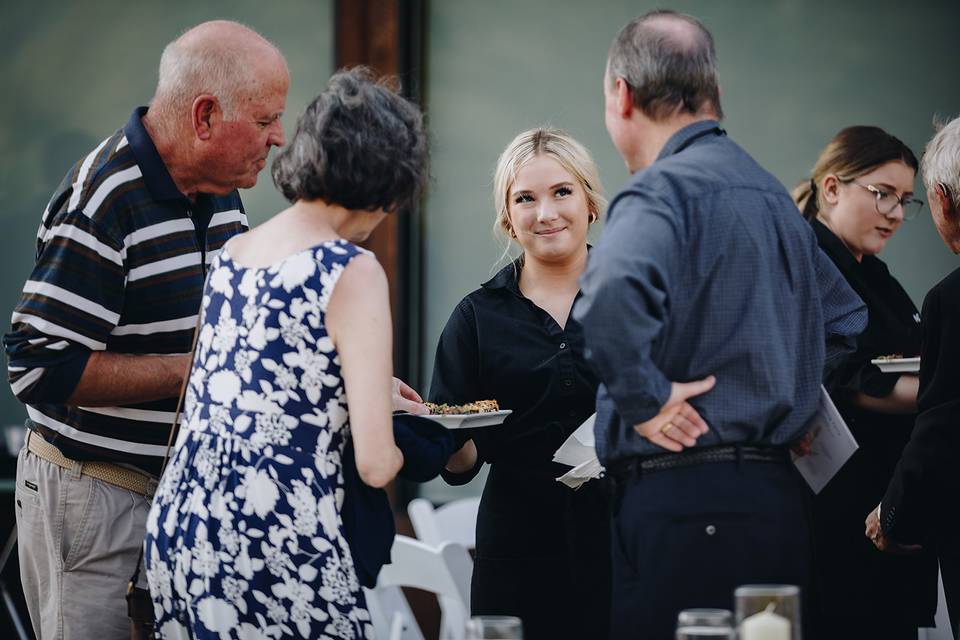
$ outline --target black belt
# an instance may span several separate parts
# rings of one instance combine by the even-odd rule
[[[639,460],[639,469],[644,473],[662,471],[696,465],[718,463],[741,462],[784,463],[790,460],[788,449],[784,448],[761,447],[742,445],[729,445],[725,446],[693,448],[677,453],[670,453],[657,455]]]

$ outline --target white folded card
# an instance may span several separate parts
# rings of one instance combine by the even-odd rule
[[[604,471],[603,466],[598,462],[595,447],[594,425],[596,414],[593,414],[574,431],[554,454],[553,461],[574,467],[556,480],[576,489],[589,480],[601,477]]]
[[[595,457],[575,467],[556,480],[576,490],[591,479],[601,478],[604,472],[604,468],[596,457]]]
[[[817,412],[809,425],[809,432],[813,434],[810,453],[801,456],[791,453],[794,464],[814,492],[818,494],[835,475],[858,448],[858,444],[825,389],[821,387],[820,405]]]
[[[593,414],[578,427],[565,441],[553,456],[553,461],[575,467],[592,458],[596,458],[594,431],[594,425],[596,414]]]

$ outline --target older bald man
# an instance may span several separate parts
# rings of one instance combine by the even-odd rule
[[[285,142],[280,121],[290,80],[285,61],[278,49],[252,30],[234,22],[214,21],[195,26],[165,48],[160,61],[158,87],[149,107],[136,108],[127,123],[70,168],[43,215],[33,268],[4,338],[12,390],[27,407],[29,436],[18,460],[16,500],[21,576],[34,631],[39,638],[111,639],[129,637],[124,594],[144,537],[145,521],[187,362],[207,263],[228,239],[248,226],[237,189],[254,186],[271,148]]]

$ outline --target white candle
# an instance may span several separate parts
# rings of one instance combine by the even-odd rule
[[[745,618],[741,624],[740,636],[741,640],[791,640],[791,626],[789,620],[772,612],[772,603],[766,610]]]

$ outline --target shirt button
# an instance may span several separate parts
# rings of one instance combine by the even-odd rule
[[[705,531],[708,536],[713,536],[716,532],[716,528],[715,526],[711,524],[706,526]]]
[[[572,379],[565,379],[563,382],[564,386],[569,387],[571,387],[573,383]]]
[[[562,350],[566,348],[566,344],[567,343],[563,342],[561,344],[560,342],[559,348]]]

